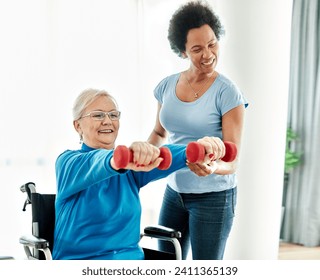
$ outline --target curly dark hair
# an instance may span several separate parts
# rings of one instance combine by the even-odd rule
[[[211,27],[219,41],[221,36],[225,33],[222,25],[218,17],[212,10],[206,2],[202,1],[192,1],[185,4],[180,7],[173,15],[171,19],[169,24],[168,35],[168,39],[172,50],[176,53],[181,57],[183,52],[185,51],[185,47],[187,40],[187,35],[190,29],[197,28],[207,24]]]

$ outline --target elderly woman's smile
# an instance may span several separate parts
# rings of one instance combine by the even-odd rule
[[[87,145],[93,148],[99,148],[112,149],[114,148],[116,139],[118,134],[120,113],[118,110],[117,105],[113,99],[106,96],[99,96],[85,108],[83,113],[79,119],[74,121],[75,128],[79,134],[83,141]]]

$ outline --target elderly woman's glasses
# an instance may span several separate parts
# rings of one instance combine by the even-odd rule
[[[116,110],[114,111],[107,112],[99,111],[93,111],[79,118],[80,119],[87,117],[91,117],[94,120],[100,121],[104,120],[106,116],[108,116],[110,120],[115,121],[120,119],[121,112]]]

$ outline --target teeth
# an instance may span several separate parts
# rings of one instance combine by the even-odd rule
[[[210,61],[205,63],[205,62],[202,63],[205,65],[209,65],[213,63],[213,60]]]
[[[110,133],[113,131],[110,129],[106,130],[101,130],[98,132],[103,133]]]

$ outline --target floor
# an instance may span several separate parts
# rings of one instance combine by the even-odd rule
[[[318,247],[305,247],[300,245],[288,243],[280,242],[278,259],[281,260],[320,260],[320,246]]]

